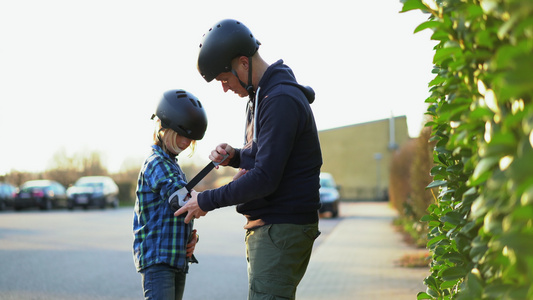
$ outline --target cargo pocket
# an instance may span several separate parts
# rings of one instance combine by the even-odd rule
[[[303,232],[314,241],[315,239],[319,237],[321,233],[318,229],[318,227],[317,225],[314,225],[304,228]]]
[[[294,285],[283,282],[278,280],[274,280],[266,278],[255,278],[252,282],[250,287],[250,291],[249,300],[261,300],[294,299],[295,297],[296,288]]]

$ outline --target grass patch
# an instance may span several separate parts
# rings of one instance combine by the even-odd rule
[[[429,267],[429,264],[431,260],[431,256],[429,252],[417,252],[415,253],[409,253],[402,256],[397,262],[398,266],[402,267],[413,268],[422,268]]]

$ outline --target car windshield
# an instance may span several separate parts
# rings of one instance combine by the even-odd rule
[[[99,182],[83,182],[85,183],[81,183],[77,184],[77,186],[82,187],[100,188],[104,187],[103,186],[103,183]]]
[[[49,185],[49,183],[45,182],[30,182],[32,183],[28,183],[24,184],[21,188],[21,191],[27,191],[36,188],[41,188],[48,187]]]

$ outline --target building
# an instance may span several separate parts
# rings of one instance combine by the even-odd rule
[[[319,135],[324,163],[321,171],[331,173],[340,187],[340,192],[342,200],[384,200],[388,198],[389,168],[393,152],[410,139],[408,132],[406,116],[400,116],[380,120],[320,131]]]

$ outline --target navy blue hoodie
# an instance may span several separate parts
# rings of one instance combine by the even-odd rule
[[[318,221],[319,195],[319,175],[322,162],[321,151],[315,121],[310,105],[314,101],[315,92],[309,87],[305,87],[298,84],[291,69],[280,60],[268,67],[259,83],[259,91],[256,126],[257,141],[253,143],[252,148],[238,149],[229,164],[234,167],[239,167],[249,171],[237,180],[219,188],[202,192],[198,197],[198,204],[202,210],[207,211],[226,206],[237,205],[237,211],[247,216],[249,220],[261,219],[267,224],[289,223],[294,224],[310,224]]]

